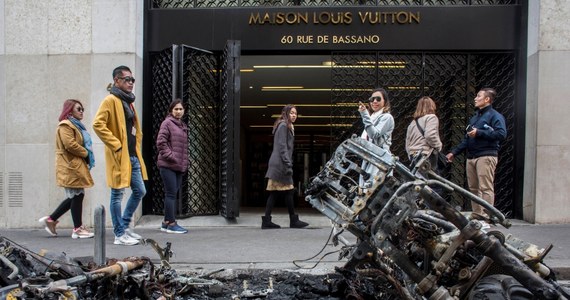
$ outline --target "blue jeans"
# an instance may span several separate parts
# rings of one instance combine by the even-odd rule
[[[125,188],[117,189],[111,189],[110,208],[110,212],[114,229],[114,233],[117,238],[123,235],[125,230],[129,227],[132,217],[140,202],[146,193],[146,189],[144,183],[141,172],[141,167],[138,158],[135,156],[131,156],[130,159],[132,168],[131,175],[131,186],[132,193],[127,202],[124,212],[121,218],[121,204]]]
[[[181,172],[174,171],[169,168],[159,168],[161,176],[163,181],[164,189],[164,213],[165,215],[164,220],[168,222],[175,222],[176,202],[178,190],[179,190],[182,182],[183,173]]]

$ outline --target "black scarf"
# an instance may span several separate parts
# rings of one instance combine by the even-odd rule
[[[128,148],[130,156],[136,156],[136,136],[132,134],[132,129],[134,125],[134,116],[135,118],[134,109],[131,104],[135,101],[135,95],[132,93],[126,93],[122,90],[114,86],[111,89],[110,93],[121,99],[123,105],[125,116],[126,126],[128,141]]]
[[[127,94],[122,90],[113,85],[111,88],[110,93],[116,96],[122,100],[127,102],[129,104],[133,103],[135,100],[135,96],[132,92]]]
[[[122,90],[116,87],[117,86],[112,86],[110,93],[122,100],[126,116],[127,119],[131,119],[134,117],[134,113],[131,108],[130,105],[134,102],[136,97],[135,96],[132,92],[127,94]]]

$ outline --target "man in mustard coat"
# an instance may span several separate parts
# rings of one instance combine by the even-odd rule
[[[106,177],[108,185],[111,189],[110,210],[115,236],[114,244],[121,245],[137,245],[142,237],[132,231],[129,227],[132,217],[141,200],[146,193],[146,189],[143,180],[147,180],[146,168],[143,160],[141,147],[142,139],[142,132],[140,126],[140,121],[134,108],[135,96],[132,92],[135,80],[130,69],[125,66],[119,66],[112,71],[114,83],[108,96],[104,98],[94,118],[93,129],[105,145]],[[125,187],[131,187],[132,193],[127,203],[124,211],[121,215],[121,204]]]

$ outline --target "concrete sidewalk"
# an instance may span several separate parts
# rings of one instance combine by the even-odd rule
[[[284,210],[277,210],[273,217],[274,222],[281,225],[283,229],[265,230],[260,229],[262,211],[258,209],[244,209],[236,220],[228,220],[219,216],[201,216],[178,220],[179,224],[189,229],[189,234],[166,234],[159,230],[162,216],[144,216],[136,223],[135,230],[145,238],[154,240],[163,248],[169,242],[174,255],[169,261],[178,270],[200,269],[205,270],[232,269],[303,269],[311,273],[323,273],[332,272],[335,266],[342,266],[346,262],[337,260],[339,247],[334,247],[328,239],[331,233],[330,220],[312,208],[298,211],[301,219],[311,225],[306,229],[290,229],[288,217]],[[570,279],[570,239],[568,235],[570,224],[556,225],[536,225],[517,220],[512,220],[513,226],[508,230],[501,227],[491,228],[514,236],[543,248],[553,243],[553,248],[546,258],[545,263],[559,274],[559,279]],[[59,237],[51,237],[40,227],[36,229],[1,229],[0,235],[34,252],[44,249],[57,254],[63,252],[70,257],[91,257],[94,252],[94,239],[75,240],[70,237],[71,229],[58,228]],[[120,246],[112,244],[114,238],[111,227],[106,229],[106,257],[120,259],[131,256],[145,256],[159,264],[159,256],[150,245]],[[344,237],[351,241],[356,239],[349,233],[344,233]]]

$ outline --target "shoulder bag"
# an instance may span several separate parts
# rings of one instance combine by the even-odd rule
[[[431,160],[437,163],[434,167],[435,167],[436,171],[443,171],[447,169],[449,165],[447,159],[447,157],[440,151],[432,147],[432,151],[431,155],[433,159]],[[417,127],[421,134],[424,138],[425,140],[425,133],[423,129],[419,124],[418,120],[417,119],[413,120],[416,122]]]

